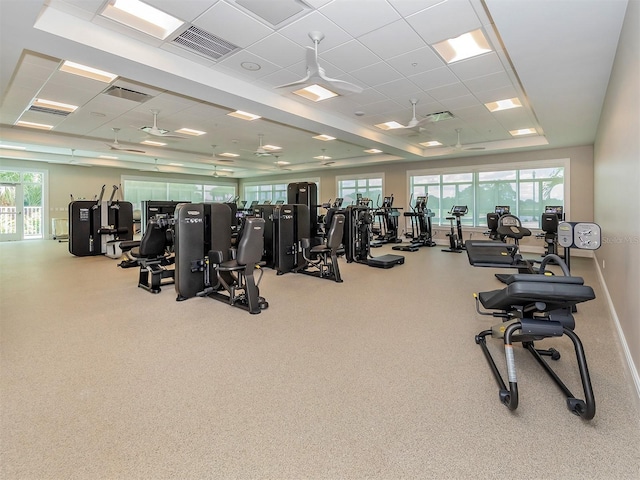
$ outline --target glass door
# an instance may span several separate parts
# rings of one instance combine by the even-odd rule
[[[23,195],[22,186],[19,184],[0,183],[0,241],[18,240],[22,240],[23,224]]]

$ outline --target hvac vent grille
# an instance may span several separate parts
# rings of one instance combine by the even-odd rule
[[[52,114],[67,117],[71,112],[52,108],[48,108],[37,106],[32,105],[29,109],[31,111],[42,113]]]
[[[142,103],[153,97],[152,96],[144,93],[121,87],[116,85],[112,85],[103,92],[104,94],[137,102]]]
[[[210,59],[217,60],[241,48],[227,41],[194,26],[191,26],[171,42],[181,47],[187,49]]]

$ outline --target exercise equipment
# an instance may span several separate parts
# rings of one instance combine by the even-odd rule
[[[301,246],[304,263],[293,271],[297,272],[333,280],[339,283],[343,281],[341,277],[338,262],[338,252],[342,244],[344,232],[345,220],[345,215],[341,213],[332,214],[331,224],[328,230],[325,242],[319,245],[312,246],[310,238],[301,238]]]
[[[121,248],[126,258],[117,266],[124,268],[139,267],[139,275],[138,286],[153,294],[160,293],[162,286],[170,285],[175,283],[175,269],[173,268],[175,261],[172,250],[174,242],[173,237],[173,220],[167,214],[160,214],[150,218],[145,229],[145,233],[140,241],[121,242]]]
[[[395,246],[391,248],[394,250],[405,251],[409,251],[413,252],[424,246],[428,247],[432,247],[436,245],[432,238],[432,223],[431,218],[435,215],[431,210],[427,208],[428,195],[416,196],[415,205],[411,206],[412,212],[404,212],[402,216],[410,218],[412,227],[410,241],[409,245]]]
[[[500,401],[511,410],[515,410],[519,403],[519,396],[513,348],[513,343],[521,343],[532,355],[565,395],[567,407],[570,411],[586,420],[592,419],[595,414],[595,401],[583,347],[579,338],[574,332],[575,320],[571,312],[576,304],[594,299],[595,295],[591,287],[585,286],[582,278],[570,276],[569,269],[559,256],[551,254],[544,258],[538,275],[525,275],[517,274],[509,276],[506,288],[475,294],[476,308],[479,314],[502,318],[502,323],[476,335],[475,340],[482,350],[498,385]],[[542,350],[535,347],[534,342],[547,338],[566,336],[573,342],[584,395],[584,399],[577,398],[567,387],[542,356],[550,356],[552,360],[560,360],[560,353],[553,348]],[[506,362],[508,383],[507,387],[486,344],[486,336],[503,339]],[[563,276],[545,276],[546,266],[553,261],[562,268]],[[479,303],[488,310],[493,312],[480,311]]]
[[[118,200],[116,195],[120,188],[114,184],[109,200],[104,200],[106,185],[103,185],[97,199],[93,201],[85,200],[72,200],[68,206],[69,222],[69,253],[78,256],[106,255],[112,258],[117,258],[121,257],[120,241],[133,239],[133,207],[131,203]]]
[[[180,204],[175,211],[175,288],[177,296],[176,300],[181,301],[198,296],[215,298],[255,314],[268,307],[268,303],[259,294],[259,284],[263,273],[259,269],[264,246],[264,220],[260,218],[247,217],[236,249],[232,249],[232,212],[227,204],[204,203]],[[258,268],[260,275],[256,282],[254,274]]]
[[[451,216],[445,218],[450,221],[450,232],[446,235],[449,239],[450,247],[447,249],[441,249],[445,252],[459,253],[465,249],[462,233],[461,217],[465,215],[468,211],[468,206],[453,206],[449,213]],[[454,220],[455,222],[455,229],[454,226]]]
[[[491,240],[504,241],[504,237],[497,232],[497,230],[500,225],[499,220],[503,215],[510,214],[510,206],[495,206],[494,213],[487,213],[487,225],[489,229],[484,235],[488,235]]]
[[[550,254],[558,254],[558,224],[564,220],[563,206],[546,206],[544,212],[541,217],[541,228],[542,232],[536,235],[536,238],[543,238],[545,243],[545,250],[543,256]]]
[[[400,213],[398,208],[393,207],[394,198],[393,194],[383,198],[382,205],[376,208],[373,213],[373,217],[378,219],[379,228],[378,233],[374,240],[370,242],[370,247],[376,248],[388,243],[400,243],[402,240],[398,238],[398,221]]]
[[[345,232],[344,237],[345,255],[347,263],[356,262],[379,268],[391,268],[396,265],[404,264],[405,256],[388,254],[375,257],[370,254],[370,243],[372,234],[371,227],[373,221],[370,208],[365,204],[359,205],[349,205],[345,210]]]
[[[309,229],[310,227],[309,237],[313,238],[318,236],[318,231],[319,227],[318,222],[318,199],[317,184],[310,182],[299,182],[295,183],[289,183],[287,187],[287,204],[298,204],[307,206],[309,213]]]

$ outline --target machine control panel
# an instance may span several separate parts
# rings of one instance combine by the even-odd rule
[[[560,222],[558,225],[558,242],[560,246],[568,248],[574,248],[590,250],[595,250],[601,247],[601,230],[598,224],[583,222]]]

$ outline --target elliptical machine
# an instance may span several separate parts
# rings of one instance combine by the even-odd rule
[[[445,252],[459,253],[465,249],[462,233],[462,227],[460,218],[468,212],[468,207],[466,206],[453,206],[449,213],[451,216],[445,218],[450,221],[450,233],[446,235],[449,239],[450,244],[450,248],[441,250]],[[455,226],[453,225],[455,220]]]
[[[545,250],[543,256],[554,254],[561,256],[558,250],[558,224],[564,220],[563,207],[561,206],[546,206],[541,218],[541,226],[542,232],[536,235],[536,238],[543,238],[545,243]]]

